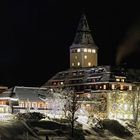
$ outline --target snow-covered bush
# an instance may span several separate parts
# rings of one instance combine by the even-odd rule
[[[16,115],[16,119],[20,120],[31,121],[38,121],[46,117],[45,116],[45,115],[38,112],[30,112],[28,113],[19,113]]]

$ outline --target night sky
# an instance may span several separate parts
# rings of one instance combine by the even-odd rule
[[[139,4],[135,3],[116,3],[113,1],[112,3],[108,3],[100,1],[90,1],[86,0],[84,3],[82,0],[39,0],[35,1],[27,0],[9,0],[4,2],[2,6],[1,26],[0,51],[0,84],[3,85],[9,86],[9,87],[17,85],[28,86],[40,86],[43,84],[57,72],[69,68],[69,47],[72,43],[75,35],[80,16],[84,11],[87,17],[88,22],[91,30],[93,38],[96,44],[99,48],[99,65],[116,65],[116,58],[117,60],[117,64],[126,63],[130,67],[140,68],[140,64],[137,60],[140,60],[140,11]]]

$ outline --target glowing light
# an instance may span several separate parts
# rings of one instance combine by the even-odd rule
[[[115,89],[115,85],[113,83],[112,85],[112,89]]]
[[[78,49],[77,48],[77,52],[80,52],[82,50]]]
[[[80,62],[78,62],[77,65],[80,66]]]
[[[128,109],[128,105],[126,104],[124,104],[124,110],[126,111]]]
[[[92,53],[96,53],[96,50],[94,49],[92,49]]]
[[[88,49],[88,52],[91,52],[91,49]]]
[[[88,62],[88,66],[91,66],[91,62]]]
[[[84,58],[87,59],[87,55],[85,55]]]
[[[119,82],[121,80],[117,78],[116,81]]]
[[[74,63],[72,63],[72,66],[74,66]]]
[[[87,52],[87,48],[86,49],[85,47],[84,52]]]

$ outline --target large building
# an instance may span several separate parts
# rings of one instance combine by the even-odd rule
[[[139,71],[137,71],[138,74],[134,80],[133,76],[132,71],[120,67],[102,66],[98,66],[98,47],[96,46],[91,34],[91,31],[88,24],[85,14],[83,14],[80,20],[77,30],[76,35],[72,44],[70,47],[70,68],[67,70],[59,72],[51,78],[48,82],[43,85],[43,87],[52,88],[62,88],[69,87],[74,88],[78,95],[79,93],[83,99],[82,107],[89,111],[89,112],[93,112],[100,116],[104,118],[108,117],[111,118],[133,118],[131,100],[127,101],[125,100],[131,91],[135,90],[138,85],[133,82],[140,82],[139,74],[140,75]],[[115,97],[121,97],[120,98]]]
[[[34,111],[45,112],[50,109],[55,108],[55,110],[61,106],[57,107],[58,101],[54,103],[54,96],[47,91],[48,89],[61,88],[66,88],[68,87],[73,88],[76,93],[81,97],[82,101],[81,108],[87,111],[91,115],[93,114],[101,118],[131,119],[135,116],[133,114],[136,103],[139,103],[140,99],[140,71],[135,69],[127,69],[122,67],[100,66],[98,64],[98,48],[95,43],[92,37],[90,29],[85,15],[83,14],[80,20],[77,30],[76,35],[72,44],[69,49],[70,51],[70,68],[64,71],[59,72],[55,75],[49,80],[40,88],[36,87],[19,87],[17,86],[13,88],[8,89],[4,92],[0,94],[0,113],[9,113],[17,112]],[[46,97],[46,101],[39,97],[39,93],[40,94]]]

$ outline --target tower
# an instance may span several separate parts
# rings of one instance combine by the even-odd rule
[[[97,49],[98,49],[94,42],[93,38],[92,37],[91,32],[89,28],[89,27],[85,14],[83,14],[80,19],[76,34],[76,35],[72,44],[70,47],[70,68],[84,68],[88,67],[97,66],[97,52],[98,54]]]

